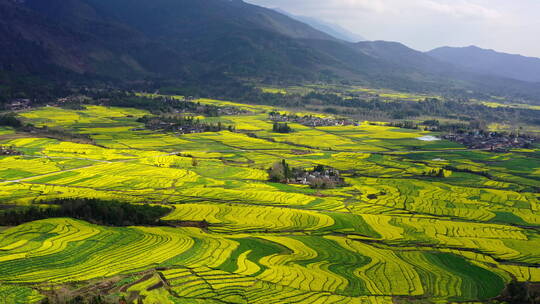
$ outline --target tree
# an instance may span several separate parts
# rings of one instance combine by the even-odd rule
[[[288,180],[292,177],[292,172],[289,166],[283,158],[282,162],[283,170],[285,179]]]
[[[290,133],[293,131],[289,126],[287,123],[281,123],[275,122],[273,125],[273,132],[278,133]]]
[[[2,116],[0,116],[0,126],[7,126],[15,128],[19,128],[22,127],[22,123],[21,122],[16,116],[13,112],[9,114]]]
[[[291,170],[289,166],[285,160],[283,160],[273,164],[271,168],[268,171],[270,180],[276,182],[288,182],[292,176],[293,175]]]
[[[324,173],[323,172],[325,171],[325,167],[323,165],[319,164],[315,167],[314,167],[313,171],[316,172]]]

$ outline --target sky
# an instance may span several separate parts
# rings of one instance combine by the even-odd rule
[[[540,57],[540,0],[245,0],[247,2],[271,8],[280,8],[293,14],[312,17],[339,25],[370,40],[398,41],[418,50],[426,51],[441,46],[453,46],[460,47],[473,45],[504,52],[529,56]]]

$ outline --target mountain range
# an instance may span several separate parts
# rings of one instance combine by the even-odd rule
[[[540,83],[540,58],[526,57],[521,55],[507,54],[488,49],[484,49],[474,46],[460,48],[452,47],[441,47],[428,52],[429,55],[440,60],[453,64],[478,73],[493,75],[525,81]]]
[[[104,81],[110,83],[134,83],[163,80],[185,83],[214,83],[232,79],[250,82],[277,83],[291,83],[337,81],[419,92],[434,92],[452,94],[463,92],[536,100],[540,100],[540,86],[508,73],[503,74],[465,64],[460,58],[437,50],[427,53],[419,52],[395,42],[373,41],[348,42],[281,13],[237,0],[0,0],[0,81],[29,78],[50,81]]]

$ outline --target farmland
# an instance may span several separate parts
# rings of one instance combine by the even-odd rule
[[[61,128],[67,132],[89,135],[95,144],[79,143],[44,137],[0,127],[0,144],[20,151],[23,155],[0,156],[0,205],[12,208],[38,206],[55,199],[81,198],[164,205],[172,211],[160,220],[171,225],[148,227],[108,227],[68,218],[46,219],[0,229],[0,303],[38,303],[44,299],[65,299],[98,295],[113,304],[123,300],[146,303],[361,303],[366,304],[421,303],[485,303],[499,296],[510,282],[540,282],[540,156],[538,148],[497,153],[468,149],[458,144],[438,139],[439,134],[366,122],[353,126],[312,127],[291,123],[291,134],[274,133],[268,114],[274,107],[242,105],[229,101],[202,99],[201,104],[243,108],[246,114],[215,117],[199,117],[203,121],[235,125],[235,131],[179,134],[147,130],[137,119],[152,113],[137,109],[88,106],[79,111],[52,107],[33,109],[17,114],[25,123]],[[270,183],[267,168],[284,159],[293,167],[307,169],[322,165],[341,170],[347,185],[331,189],[314,189],[305,185]]]

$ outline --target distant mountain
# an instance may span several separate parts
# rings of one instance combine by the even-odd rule
[[[402,67],[405,67],[409,70],[419,70],[425,73],[447,73],[455,70],[455,67],[450,64],[443,62],[424,53],[410,48],[403,44],[397,42],[381,41],[363,41],[355,44],[356,48],[366,55],[386,61]]]
[[[460,48],[452,47],[441,47],[428,52],[429,55],[440,60],[451,63],[477,73],[503,77],[530,82],[540,82],[540,58],[528,57],[518,55],[508,54],[486,49],[482,49],[474,46]]]
[[[532,99],[540,99],[540,87],[529,83],[472,72],[397,43],[380,41],[352,43],[340,39],[281,13],[236,0],[0,0],[0,96],[13,78],[31,86],[37,80],[54,81],[62,85],[69,82],[100,83],[128,86],[134,84],[147,83],[173,85],[177,87],[207,85],[227,87],[227,81],[255,83],[280,83],[284,84],[329,81],[341,81],[402,90],[457,94],[465,92]]]
[[[489,75],[472,71],[434,57],[426,53],[412,49],[398,42],[378,41],[365,41],[354,44],[355,48],[365,55],[393,65],[393,70],[385,77],[385,82],[397,89],[404,90],[414,90],[421,87],[452,95],[465,90],[483,94],[509,97],[540,102],[540,86],[527,82],[499,76]],[[389,75],[395,76],[392,80]],[[422,82],[422,86],[417,85]]]
[[[275,8],[274,10],[280,13],[307,24],[316,29],[339,39],[350,42],[354,42],[365,41],[365,38],[348,30],[344,28],[339,25],[331,23],[312,17],[302,16],[298,16],[287,12],[279,8]]]

